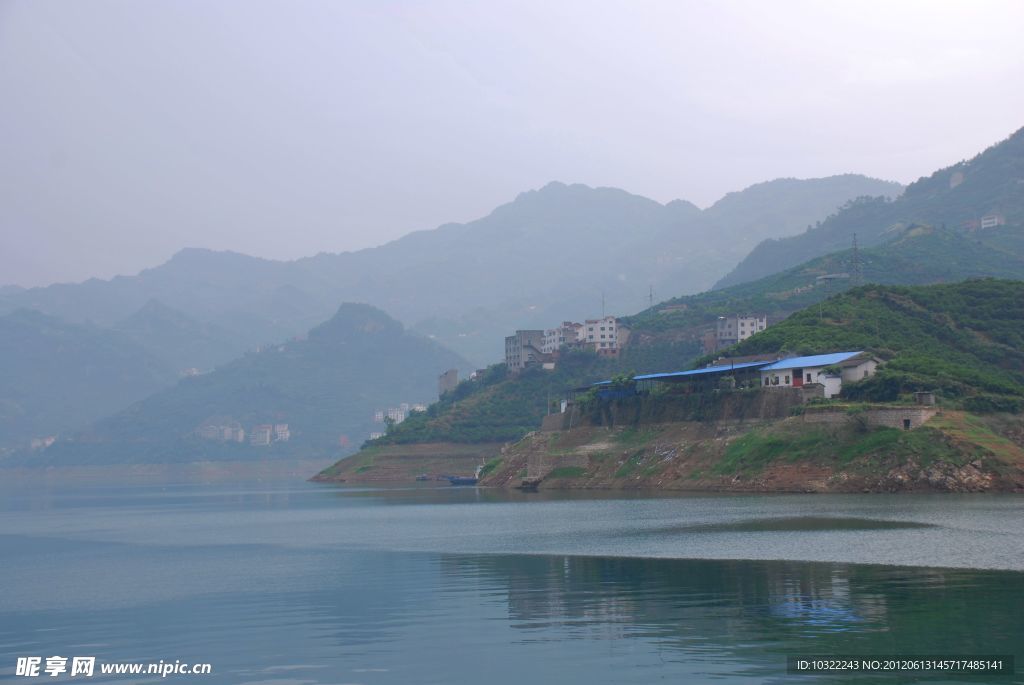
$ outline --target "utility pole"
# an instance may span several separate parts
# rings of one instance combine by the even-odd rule
[[[653,307],[653,286],[652,283],[649,287],[649,307]]]

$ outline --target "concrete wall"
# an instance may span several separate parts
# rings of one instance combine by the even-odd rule
[[[567,424],[568,414],[566,413],[556,413],[544,416],[543,418],[541,428],[540,427],[541,432],[551,432],[564,430]]]
[[[810,407],[803,415],[803,421],[810,423],[822,423],[832,425],[842,425],[852,421],[859,417],[863,418],[869,426],[905,429],[905,421],[910,421],[909,429],[920,427],[939,412],[935,407],[913,406],[915,407],[884,407],[867,409],[862,412],[853,414],[837,409],[826,409],[820,410]]]
[[[771,388],[729,392],[696,392],[689,394],[650,396],[642,395],[606,402],[583,413],[578,405],[574,405],[563,415],[569,417],[567,425],[575,427],[582,425],[603,426],[649,424],[683,421],[720,421],[776,419],[786,418],[792,414],[792,408],[805,403],[804,394],[800,388]]]

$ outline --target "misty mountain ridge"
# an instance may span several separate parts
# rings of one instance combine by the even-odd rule
[[[878,245],[900,235],[900,229],[910,225],[921,224],[954,228],[977,228],[983,216],[997,216],[1009,225],[1024,226],[1024,127],[1003,141],[992,146],[973,158],[940,170],[909,185],[903,194],[891,202],[880,198],[859,198],[803,234],[781,239],[768,239],[761,243],[731,272],[715,284],[719,288],[759,278],[827,253],[849,247],[855,232],[862,246]]]
[[[371,431],[384,429],[383,424],[373,422],[373,412],[406,403],[426,403],[436,398],[438,375],[453,367],[466,372],[471,366],[456,354],[431,341],[407,332],[401,324],[369,304],[342,304],[332,318],[310,330],[305,337],[252,352],[207,374],[189,377],[75,433],[67,434],[43,452],[22,453],[15,459],[22,464],[66,464],[148,462],[174,463],[205,460],[310,457],[343,453],[359,446]],[[260,424],[289,424],[290,439],[264,446],[202,438],[197,431],[210,421],[237,424],[247,431]]]
[[[85,324],[75,324],[31,310],[19,310],[0,317],[0,422],[0,451],[13,444],[54,435],[99,419],[174,382],[177,376],[176,369],[141,345],[116,332]]]
[[[182,250],[166,263],[133,275],[0,294],[0,308],[30,307],[75,321],[91,320],[110,327],[155,299],[199,322],[216,325],[247,348],[297,335],[331,316],[340,301],[362,301],[378,306],[422,333],[434,337],[482,365],[500,358],[502,337],[515,328],[540,327],[565,319],[600,315],[603,292],[607,312],[634,312],[645,304],[650,287],[661,293],[693,292],[707,288],[762,238],[785,235],[820,219],[855,196],[896,194],[898,184],[851,175],[805,181],[782,179],[730,194],[705,211],[683,200],[664,204],[622,190],[555,183],[526,192],[477,221],[415,232],[381,246],[353,252],[320,255],[284,262],[194,248]]]
[[[156,299],[150,299],[137,311],[112,326],[111,330],[119,333],[145,348],[180,372],[190,369],[209,370],[242,354],[246,347],[227,331],[213,323],[198,321]]]

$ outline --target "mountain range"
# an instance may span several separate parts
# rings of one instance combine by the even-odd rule
[[[290,262],[259,259],[235,253],[186,248],[161,266],[129,276],[28,289],[0,289],[0,311],[29,308],[73,321],[114,327],[155,300],[203,325],[213,326],[245,349],[295,336],[329,317],[341,301],[361,301],[381,308],[417,331],[436,338],[480,366],[502,357],[502,337],[515,328],[536,327],[569,318],[597,317],[603,303],[610,314],[638,310],[652,290],[666,294],[704,290],[762,239],[792,234],[821,219],[850,199],[862,196],[895,196],[902,190],[898,184],[852,175],[810,180],[779,179],[730,194],[704,211],[683,200],[663,204],[621,190],[555,183],[524,193],[478,221],[416,232],[377,248],[338,254],[323,254]],[[176,359],[179,364],[203,368],[222,355],[197,351],[192,357]]]
[[[282,454],[338,449],[342,435],[356,442],[372,430],[371,411],[389,403],[425,401],[434,393],[437,374],[449,367],[471,369],[501,358],[501,340],[509,331],[598,314],[601,301],[613,312],[640,310],[651,294],[703,290],[754,246],[749,256],[713,290],[671,299],[625,319],[642,345],[622,359],[646,367],[669,359],[683,365],[697,353],[698,333],[722,314],[758,311],[777,321],[856,283],[922,284],[982,276],[1024,278],[1024,209],[1018,188],[1024,185],[1022,132],[976,157],[922,179],[897,196],[899,185],[857,176],[773,181],[731,194],[704,211],[683,200],[662,204],[620,190],[554,183],[523,194],[479,221],[419,232],[375,249],[282,262],[196,249],[182,251],[165,264],[134,276],[31,289],[0,287],[0,326],[8,382],[0,390],[0,449],[40,436],[62,434],[45,458],[87,461],[240,456],[243,447],[198,439],[197,430],[205,424],[289,423],[295,438],[270,448]],[[349,299],[381,305],[406,325],[367,305],[337,305]],[[401,399],[381,391],[401,388]],[[849,247],[856,233],[861,248]]]

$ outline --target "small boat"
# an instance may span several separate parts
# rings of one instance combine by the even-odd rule
[[[415,481],[424,482],[422,481],[427,481],[431,480],[430,476],[427,474],[421,474],[415,477]]]
[[[446,476],[451,485],[476,485],[480,478],[481,473],[484,467],[482,462],[476,469],[474,476]]]

